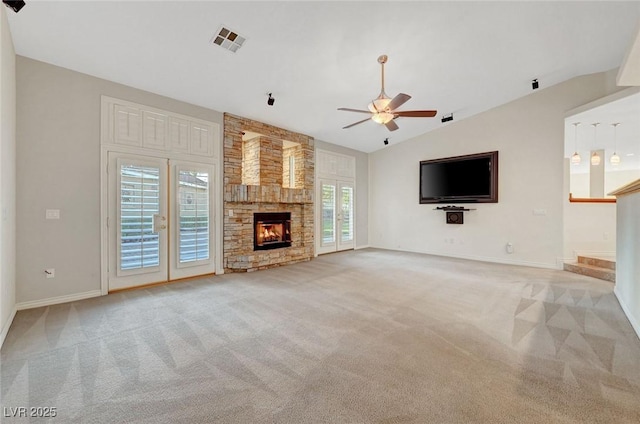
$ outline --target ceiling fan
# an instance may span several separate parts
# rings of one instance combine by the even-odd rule
[[[398,111],[397,109],[412,97],[403,93],[399,94],[392,99],[384,92],[384,65],[389,58],[385,55],[378,56],[378,63],[380,63],[382,68],[381,75],[381,91],[378,97],[368,105],[368,110],[364,110],[348,108],[338,108],[338,110],[369,114],[371,116],[365,119],[343,127],[344,130],[367,121],[370,119],[377,123],[385,125],[388,130],[394,131],[399,128],[394,119],[400,117],[433,117],[437,114],[437,110],[428,110]]]

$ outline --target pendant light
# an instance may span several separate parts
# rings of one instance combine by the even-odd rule
[[[601,160],[600,156],[598,155],[597,151],[594,150],[590,160],[592,166],[597,166],[600,164]],[[594,127],[594,149],[596,146],[596,134],[597,126],[601,123],[592,123],[594,124],[590,124]]]
[[[580,124],[580,122],[576,122],[571,125],[574,125],[574,135],[575,151],[571,158],[571,163],[576,166],[580,164],[581,162],[581,158],[578,152],[577,151],[577,128]]]
[[[616,166],[620,164],[621,159],[619,155],[617,155],[617,126],[621,123],[612,123],[614,124],[610,124],[614,127],[614,150],[613,154],[610,158],[610,161],[611,165]]]

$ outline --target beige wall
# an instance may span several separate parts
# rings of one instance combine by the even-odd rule
[[[556,268],[563,254],[564,156],[564,118],[567,111],[616,91],[614,71],[578,77],[554,86],[536,91],[522,98],[407,141],[381,150],[370,155],[370,183],[371,191],[369,235],[371,246],[496,262]],[[499,203],[468,205],[476,211],[465,212],[464,225],[446,225],[444,212],[432,210],[438,205],[418,204],[419,178],[419,161],[429,159],[490,151],[499,150]],[[508,242],[513,243],[514,253],[508,254],[505,247]],[[534,215],[534,209],[547,211],[545,215]]]
[[[16,147],[16,91],[15,54],[6,16],[6,8],[0,7],[0,45],[1,49],[0,64],[0,348],[5,337],[15,313],[16,295],[16,278],[15,263],[16,205],[15,201],[16,177],[15,151]]]
[[[368,154],[319,140],[315,140],[315,148],[355,157],[356,165],[356,182],[355,180],[356,192],[355,216],[356,224],[356,242],[355,249],[368,247],[369,243],[368,231],[369,215],[369,186],[368,182],[369,176]]]
[[[218,123],[222,126],[222,114],[217,112],[26,58],[17,55],[17,216],[17,283],[17,304],[55,298],[59,300],[100,290],[100,95],[106,95]],[[45,220],[45,209],[60,209],[61,220]],[[45,279],[45,268],[55,268],[55,279]]]

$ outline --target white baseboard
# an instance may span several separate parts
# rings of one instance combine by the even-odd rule
[[[640,324],[632,314],[626,304],[621,297],[621,295],[618,289],[619,286],[616,285],[614,288],[614,293],[622,309],[637,335],[640,339]]]
[[[442,252],[420,251],[401,249],[396,249],[384,247],[378,247],[380,249],[404,252],[424,254],[436,256],[470,260],[483,262],[496,263],[508,265],[513,265],[522,266],[558,270],[557,264],[553,263],[543,263],[527,261],[504,259],[500,258],[471,255],[465,255],[445,254]]]
[[[562,269],[564,268],[564,264],[567,263],[574,263],[577,261],[577,257],[569,257],[565,258],[561,257],[557,257],[559,258],[556,258],[556,263],[557,269],[563,270]]]
[[[357,246],[353,249],[356,250],[365,249],[370,247],[370,245],[363,245],[361,246]]]
[[[30,309],[39,307],[48,306],[75,301],[95,297],[101,296],[102,294],[101,290],[94,290],[86,292],[80,293],[55,297],[32,301],[22,302],[16,304],[16,309],[21,310]]]
[[[5,339],[7,335],[17,312],[17,311],[16,307],[14,307],[9,317],[9,318],[3,327],[1,332],[0,335],[0,349],[1,349]]]

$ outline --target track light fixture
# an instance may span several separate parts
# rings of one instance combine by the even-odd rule
[[[11,8],[14,12],[18,13],[25,5],[25,1],[13,1],[3,0],[3,2],[7,7]]]
[[[539,88],[539,84],[537,79],[533,79],[532,82],[532,89],[535,90]]]
[[[444,115],[441,120],[442,123],[448,122],[453,120],[453,113],[452,113],[448,115]]]
[[[384,145],[388,145],[389,141],[388,137],[387,139],[386,137],[383,141]]]
[[[275,98],[272,97],[272,93],[268,93],[268,98],[267,103],[269,106],[273,106],[275,102]]]

